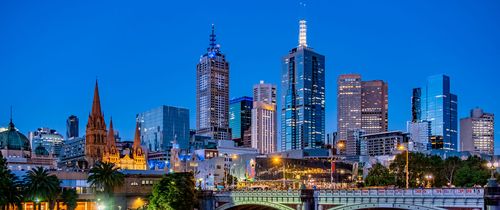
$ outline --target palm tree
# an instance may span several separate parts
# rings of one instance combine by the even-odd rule
[[[77,200],[78,196],[75,189],[74,189],[68,188],[70,189],[64,189],[61,195],[61,198],[66,206],[68,210],[74,210],[77,206]]]
[[[101,191],[105,197],[103,200],[110,202],[110,205],[112,205],[112,196],[114,188],[123,185],[124,181],[124,174],[120,172],[118,167],[116,167],[114,163],[101,162],[97,162],[94,167],[89,170],[89,176],[87,180],[90,185],[97,191]]]
[[[50,175],[48,170],[41,167],[37,167],[29,171],[24,177],[24,182],[26,195],[29,200],[37,202],[38,208],[39,210],[41,206],[40,201],[45,201],[49,202],[49,209],[53,209],[56,200],[60,192],[60,182],[58,178],[54,175]]]
[[[15,205],[20,206],[22,199],[21,194],[19,189],[20,187],[20,183],[15,175],[8,169],[6,160],[0,152],[0,205],[1,209],[8,209],[11,205]]]

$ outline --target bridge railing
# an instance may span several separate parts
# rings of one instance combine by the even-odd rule
[[[421,189],[417,189],[349,189],[327,190],[316,190],[315,192],[316,196],[322,197],[327,196],[365,196],[369,197],[372,196],[385,196],[424,197],[430,196],[435,197],[483,197],[484,193],[484,188],[425,188]],[[215,193],[216,196],[237,196],[256,197],[275,196],[298,197],[300,196],[300,190],[288,190],[290,191],[282,190],[235,190],[233,191],[224,191]]]
[[[483,197],[484,193],[484,188],[425,188],[423,189],[362,189],[340,190],[317,190],[316,192],[318,197],[339,196],[365,196],[369,197],[374,196],[380,197],[381,196],[387,196],[394,197],[392,196],[415,197]]]

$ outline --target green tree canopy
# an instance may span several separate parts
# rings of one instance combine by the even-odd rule
[[[196,202],[195,191],[195,182],[194,177],[192,173],[171,173],[173,174],[168,174],[157,183],[153,186],[153,190],[148,209],[153,210],[192,210]]]
[[[18,189],[20,184],[17,178],[11,171],[7,166],[7,162],[0,151],[0,207],[4,208],[13,205],[20,205],[22,199],[21,194]]]
[[[365,182],[367,186],[383,186],[394,185],[395,183],[394,175],[390,173],[389,169],[385,167],[381,164],[379,163],[375,163],[377,164],[373,165],[366,178]]]
[[[78,196],[76,191],[75,189],[67,188],[69,189],[65,189],[62,191],[61,198],[63,202],[66,206],[68,210],[74,210],[77,206],[77,200]]]
[[[53,209],[56,200],[60,192],[60,180],[54,175],[49,174],[48,170],[41,167],[38,167],[31,170],[24,176],[24,181],[25,191],[28,200],[33,201],[45,201],[49,202],[49,208]]]

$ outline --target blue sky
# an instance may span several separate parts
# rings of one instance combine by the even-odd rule
[[[92,101],[93,86],[97,76],[99,79],[102,105],[107,122],[112,115],[115,127],[126,140],[133,137],[135,114],[163,104],[190,108],[192,128],[195,124],[195,68],[200,56],[206,50],[211,23],[215,23],[218,41],[230,64],[230,97],[250,95],[252,86],[262,80],[279,85],[281,57],[297,44],[299,16],[305,16],[308,21],[308,45],[326,56],[326,130],[330,132],[336,130],[336,77],[343,73],[361,73],[364,80],[381,79],[389,82],[389,129],[405,129],[406,122],[410,117],[410,101],[411,89],[424,83],[427,76],[442,73],[451,76],[452,90],[459,98],[459,118],[467,116],[471,108],[478,106],[496,114],[500,113],[498,80],[500,63],[500,2],[493,0],[466,1],[462,0],[420,1],[322,0],[306,1],[306,9],[300,9],[298,1],[130,1],[8,1],[0,1],[0,88],[3,92],[0,102],[0,125],[7,125],[9,118],[9,107],[13,105],[15,125],[25,133],[42,126],[54,128],[64,134],[66,117],[73,113],[80,118],[80,129],[83,134]],[[497,154],[500,147],[497,143]]]

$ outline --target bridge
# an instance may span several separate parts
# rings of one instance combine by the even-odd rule
[[[246,191],[204,192],[206,197],[210,197],[211,199],[205,199],[202,209],[211,210],[257,209],[274,210],[343,210],[366,209],[407,209],[430,210],[480,210],[484,209],[484,188],[437,188],[435,189],[363,189],[341,190],[310,190],[312,189],[286,191],[268,190]]]

